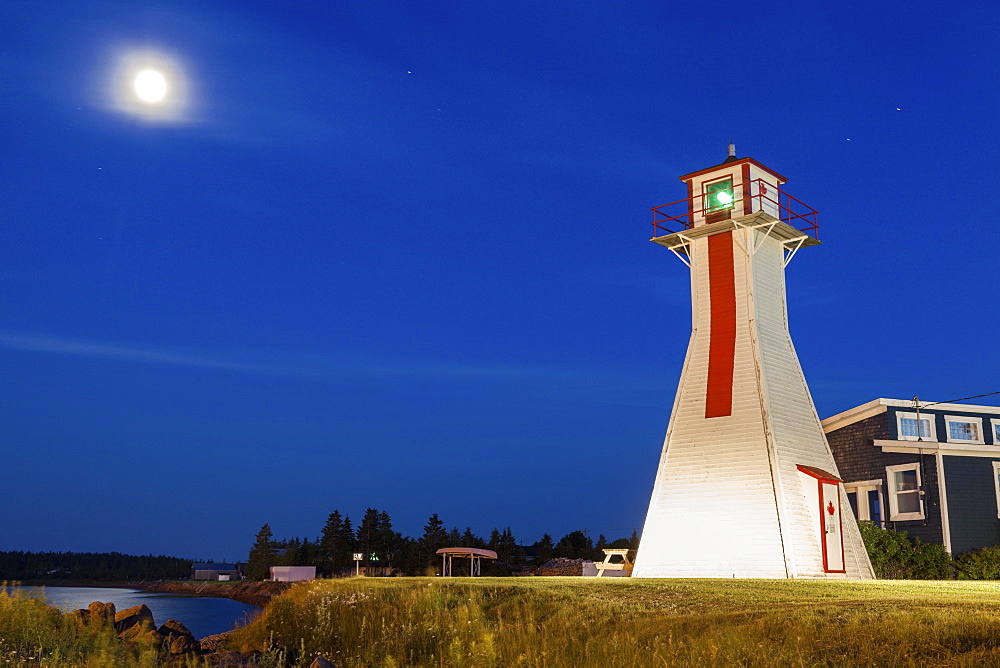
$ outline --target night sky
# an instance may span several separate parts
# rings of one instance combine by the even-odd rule
[[[333,508],[359,519],[367,506],[386,510],[401,533],[417,536],[430,513],[480,534],[509,525],[522,544],[582,528],[617,539],[641,528],[690,331],[689,272],[670,252],[650,242],[650,209],[687,195],[677,176],[722,162],[729,144],[789,178],[786,191],[819,210],[821,246],[799,252],[788,270],[790,328],[821,418],[879,397],[945,400],[999,390],[996,206],[1000,88],[1000,16],[994,3],[878,3],[100,2],[0,2],[0,549],[149,552],[203,559],[244,559],[259,527],[268,521],[277,537],[315,537]],[[136,69],[149,65],[166,73],[169,91],[160,105],[143,104],[129,88]]]

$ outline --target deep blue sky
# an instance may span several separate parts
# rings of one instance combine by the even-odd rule
[[[0,4],[0,364],[0,549],[150,552],[211,559],[242,559],[264,521],[280,536],[315,536],[334,507],[358,519],[368,505],[389,511],[398,531],[417,536],[429,514],[482,534],[509,525],[522,543],[583,528],[615,538],[641,527],[690,329],[688,272],[669,252],[649,242],[649,208],[686,195],[676,176],[721,162],[728,143],[790,178],[787,191],[819,210],[823,245],[798,254],[788,271],[791,330],[821,417],[882,396],[941,400],[998,390],[996,178],[1000,16],[993,3],[741,3],[61,2],[7,1]],[[186,83],[187,105],[157,119],[134,115],[116,99],[123,65],[151,52],[172,63]]]

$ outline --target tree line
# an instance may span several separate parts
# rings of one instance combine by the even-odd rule
[[[8,551],[0,553],[0,581],[57,580],[132,581],[187,578],[191,575],[192,560],[173,557],[148,555],[144,556],[125,555],[117,552],[103,553],[42,552]]]
[[[488,538],[479,537],[468,526],[463,532],[456,528],[448,529],[436,513],[430,516],[419,538],[406,537],[394,530],[387,511],[368,508],[356,528],[351,519],[336,509],[329,515],[317,538],[276,539],[269,524],[262,525],[248,556],[245,572],[250,579],[267,579],[271,566],[316,566],[318,576],[331,577],[346,575],[362,568],[370,575],[432,575],[439,571],[440,557],[435,553],[442,547],[489,548],[498,554],[497,560],[483,560],[482,575],[510,575],[557,558],[604,560],[603,548],[638,548],[638,536],[634,530],[631,537],[609,541],[601,534],[595,543],[584,531],[573,531],[555,542],[548,533],[531,545],[519,545],[509,528],[492,530]],[[456,562],[456,572],[465,565]]]

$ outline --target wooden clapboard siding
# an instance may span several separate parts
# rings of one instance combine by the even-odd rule
[[[822,547],[813,539],[816,531],[810,509],[805,506],[805,496],[796,493],[800,480],[797,469],[799,465],[812,466],[837,474],[837,467],[826,440],[791,339],[788,327],[783,264],[783,249],[779,241],[755,231],[752,236],[761,249],[748,261],[753,263],[754,326],[757,334],[766,410],[771,431],[778,482],[784,489],[785,521],[782,528],[786,538],[786,548],[794,552],[788,557],[794,561],[798,577],[826,577],[822,567]],[[848,576],[859,577],[867,567],[867,557],[855,525],[845,522],[845,565]],[[842,491],[841,506],[847,508],[846,494]]]

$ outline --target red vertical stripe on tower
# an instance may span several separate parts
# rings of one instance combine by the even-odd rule
[[[710,299],[710,344],[706,398],[705,418],[728,416],[732,413],[733,384],[736,336],[736,305],[733,239],[732,231],[708,236],[709,295]]]

